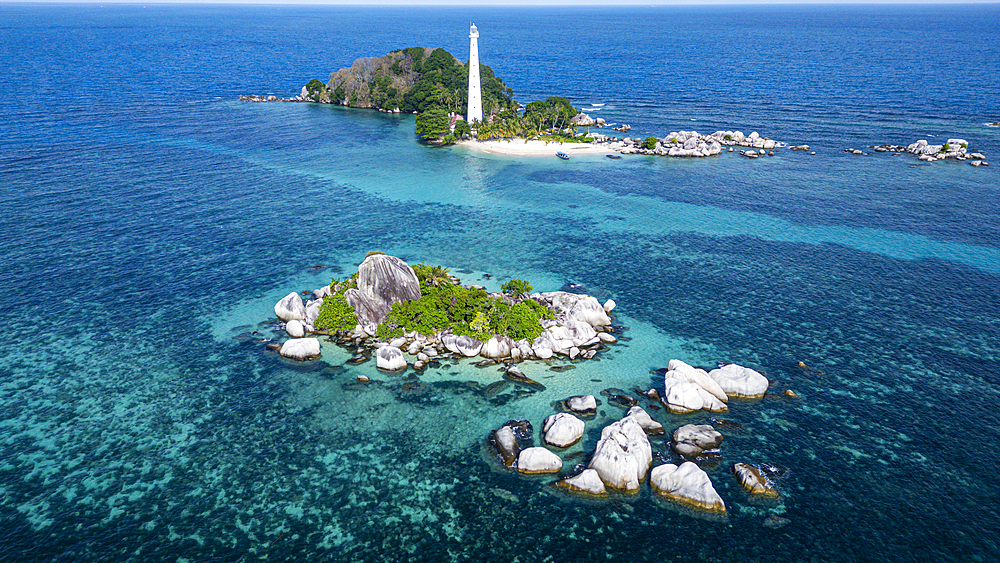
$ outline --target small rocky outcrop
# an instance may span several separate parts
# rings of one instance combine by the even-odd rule
[[[305,306],[299,294],[295,292],[292,292],[278,302],[274,307],[274,312],[279,319],[285,322],[305,319]]]
[[[298,360],[311,360],[319,357],[321,352],[319,339],[315,338],[298,338],[288,340],[282,344],[279,353],[285,357]]]
[[[717,131],[711,134],[700,134],[696,131],[679,131],[670,133],[662,139],[658,139],[654,148],[644,147],[644,140],[627,138],[609,145],[612,149],[616,149],[623,154],[637,154],[656,155],[676,157],[703,157],[714,156],[722,153],[724,146],[739,146],[766,151],[772,150],[779,145],[776,141],[760,136],[756,131],[746,135],[740,131]]]
[[[763,397],[769,387],[769,381],[757,371],[735,364],[729,364],[711,371],[708,375],[727,395],[740,398],[758,398]]]
[[[688,381],[696,384],[710,393],[722,402],[727,402],[728,398],[727,394],[719,384],[711,378],[705,370],[693,367],[679,359],[671,359],[668,365],[668,369],[667,376],[683,381]]]
[[[658,435],[664,433],[664,427],[658,422],[652,419],[645,410],[638,406],[632,406],[626,414],[626,417],[631,417],[636,421],[647,435]]]
[[[751,465],[742,463],[736,463],[733,467],[733,473],[740,485],[750,494],[756,496],[770,498],[776,498],[780,496],[778,491],[768,479],[755,467]]]
[[[404,358],[403,353],[399,348],[389,345],[378,348],[376,356],[376,364],[379,369],[390,371],[397,371],[407,367],[407,363]]]
[[[728,410],[723,398],[727,396],[718,385],[704,370],[695,368],[678,359],[672,359],[664,376],[664,393],[660,400],[672,412],[682,414],[702,410],[707,410],[713,412],[723,412]]]
[[[499,460],[508,468],[512,467],[520,454],[522,445],[530,446],[533,439],[533,430],[531,424],[526,420],[510,420],[498,429],[490,434],[488,441],[496,453]]]
[[[644,481],[652,461],[652,451],[646,434],[638,422],[634,417],[626,417],[604,428],[589,465],[590,469],[595,469],[606,486],[631,492],[638,491],[640,482]]]
[[[596,413],[597,405],[596,398],[592,395],[570,397],[562,402],[566,409],[574,413],[585,415],[592,415]]]
[[[578,442],[583,435],[585,427],[585,423],[575,416],[569,413],[557,413],[546,418],[543,428],[544,436],[544,441],[548,444],[558,447],[567,447]]]
[[[969,160],[973,166],[987,165],[984,154],[969,149],[969,144],[967,140],[959,138],[950,138],[943,144],[933,144],[924,139],[915,142],[906,146],[890,144],[884,144],[873,147],[874,151],[881,153],[889,152],[896,156],[906,153],[916,155],[920,161],[933,162],[940,160],[951,160],[964,161]],[[863,154],[859,150],[845,149],[855,154]]]
[[[530,447],[521,451],[517,459],[517,470],[522,473],[530,474],[547,473],[554,473],[562,470],[562,460],[558,455],[543,447]]]
[[[584,493],[597,496],[604,496],[608,494],[607,490],[597,471],[593,469],[585,469],[584,471],[575,476],[564,479],[555,483],[556,486],[564,488],[574,492]]]
[[[650,481],[652,489],[660,495],[690,507],[711,512],[726,513],[725,503],[714,488],[708,475],[693,462],[684,462],[679,466],[672,464],[661,465],[653,468],[650,474]]]
[[[710,425],[697,425],[689,424],[676,429],[672,437],[673,442],[672,447],[676,453],[688,458],[696,457],[709,450],[717,450],[725,437]]]

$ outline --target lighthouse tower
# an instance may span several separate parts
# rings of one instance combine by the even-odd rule
[[[470,30],[470,52],[468,96],[468,104],[467,121],[471,124],[476,121],[483,122],[482,99],[479,64],[478,49],[477,41],[479,33],[474,23]]]

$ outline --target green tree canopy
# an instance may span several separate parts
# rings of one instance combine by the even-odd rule
[[[440,107],[436,107],[427,110],[416,117],[416,134],[426,141],[432,142],[439,141],[447,135],[451,133],[450,128],[450,119],[446,110]]]

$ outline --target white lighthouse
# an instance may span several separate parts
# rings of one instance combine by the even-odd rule
[[[470,30],[470,64],[468,94],[468,104],[467,121],[471,124],[476,121],[483,122],[482,99],[477,40],[479,36],[478,30],[473,23]]]

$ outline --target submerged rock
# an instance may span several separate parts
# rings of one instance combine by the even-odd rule
[[[517,459],[517,470],[522,473],[530,474],[545,473],[554,473],[562,470],[562,460],[558,455],[543,447],[530,447],[521,451]]]
[[[575,416],[569,413],[557,413],[546,418],[543,428],[544,436],[544,441],[548,444],[559,447],[567,447],[578,442],[584,433],[585,423]]]
[[[584,493],[597,496],[608,495],[606,488],[597,471],[593,469],[586,469],[578,475],[556,482],[556,486],[562,487],[571,491]]]
[[[282,356],[298,360],[308,360],[318,358],[321,352],[319,339],[315,338],[299,338],[286,341],[281,347],[279,352]]]
[[[588,468],[596,470],[605,484],[610,487],[630,491],[638,491],[640,482],[644,481],[652,461],[651,447],[645,432],[634,417],[626,417],[604,428]]]
[[[503,377],[509,381],[541,391],[546,390],[545,386],[529,378],[522,373],[521,370],[514,366],[512,366],[506,370]]]
[[[735,364],[729,364],[711,371],[708,375],[714,381],[729,395],[741,398],[758,398],[763,397],[767,390],[769,383],[766,377],[752,369]]]
[[[684,462],[679,466],[672,464],[665,464],[653,468],[650,474],[650,481],[652,489],[660,495],[691,507],[712,512],[726,513],[725,504],[714,488],[708,475],[693,462]]]

